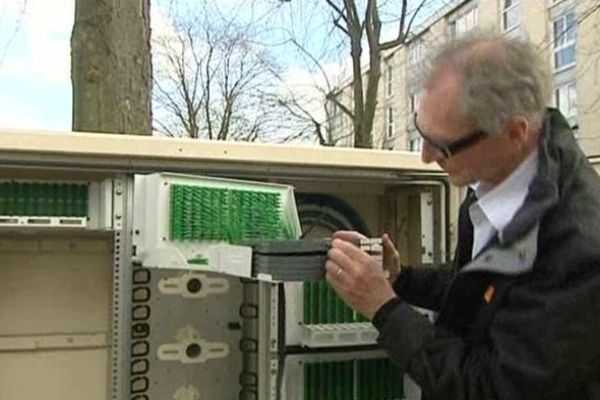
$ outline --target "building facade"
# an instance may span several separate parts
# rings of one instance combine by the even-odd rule
[[[420,74],[432,51],[445,42],[478,30],[503,32],[507,35],[524,38],[532,41],[547,60],[552,72],[554,88],[551,106],[559,108],[568,119],[575,130],[580,145],[587,155],[600,155],[600,8],[595,0],[468,0],[451,2],[414,32],[407,44],[387,54],[383,58],[376,117],[373,129],[373,144],[375,148],[415,151],[420,151],[422,141],[414,128],[413,116],[420,99]],[[337,145],[352,146],[352,121],[332,101],[327,103],[330,133]],[[335,92],[335,98],[348,107],[352,108],[352,85],[349,81]]]

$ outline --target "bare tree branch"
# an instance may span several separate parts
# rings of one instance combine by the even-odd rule
[[[286,108],[279,106],[274,108],[264,100],[268,92],[277,90],[272,84],[273,74],[278,68],[272,59],[253,37],[253,28],[220,17],[218,13],[209,13],[206,8],[201,8],[198,14],[188,13],[173,20],[177,30],[174,36],[157,40],[155,44],[156,52],[163,62],[156,62],[155,103],[158,108],[155,126],[169,136],[182,132],[189,137],[222,140],[242,140],[253,141],[277,131],[281,125],[279,121],[290,119],[282,116]],[[287,132],[292,136],[296,132]]]
[[[348,116],[352,119],[356,118],[354,112],[337,98],[335,94],[331,93],[327,93],[329,94],[326,94],[326,99],[332,102],[338,107]]]
[[[339,107],[345,115],[350,116],[353,124],[354,136],[354,146],[359,147],[373,147],[372,133],[377,107],[379,82],[381,78],[381,67],[383,52],[405,44],[416,15],[420,12],[426,1],[422,0],[408,22],[408,0],[402,0],[397,35],[395,39],[383,42],[381,40],[382,22],[379,14],[381,5],[375,0],[367,0],[364,9],[364,16],[361,21],[358,16],[358,0],[342,0],[344,5],[343,9],[332,0],[328,0],[326,5],[340,15],[340,11],[345,11],[345,28],[338,23],[334,23],[334,26],[347,36],[352,64],[352,77],[353,105],[352,110],[337,99],[337,93],[329,92],[325,98]],[[363,73],[361,62],[362,53],[364,44],[362,38],[363,32],[366,32],[369,61],[368,70]]]
[[[21,6],[19,10],[19,17],[15,23],[15,27],[12,32],[8,37],[6,41],[0,54],[0,67],[4,62],[4,60],[8,52],[8,50],[14,40],[17,36],[20,30],[27,7],[28,3],[28,0],[22,0]]]

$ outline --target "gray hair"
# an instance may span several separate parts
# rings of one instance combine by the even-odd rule
[[[546,108],[549,101],[551,92],[548,65],[531,43],[497,34],[485,33],[477,33],[472,35],[452,41],[444,45],[433,58],[426,75],[425,88],[432,87],[439,73],[450,69],[462,78],[461,91],[459,95],[460,113],[474,123],[475,127],[489,133],[499,133],[508,121],[518,116],[526,117],[532,129],[540,129]]]

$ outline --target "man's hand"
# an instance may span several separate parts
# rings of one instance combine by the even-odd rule
[[[341,236],[351,239],[360,239],[361,235],[357,233],[351,233],[345,232],[337,232],[332,243],[332,247],[328,253],[328,259],[326,263],[326,279],[344,302],[367,318],[371,319],[380,307],[396,295],[383,271],[371,256],[350,242],[340,238]]]
[[[383,269],[388,272],[388,280],[392,285],[400,273],[400,257],[399,253],[395,247],[388,234],[384,233],[381,237],[383,250]],[[355,231],[336,231],[331,238],[344,240],[353,243],[358,244],[361,239],[366,239],[367,237]]]

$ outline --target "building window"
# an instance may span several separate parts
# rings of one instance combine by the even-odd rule
[[[464,36],[476,27],[478,23],[478,18],[477,9],[478,8],[474,7],[451,22],[450,27],[450,31],[451,37],[455,39]]]
[[[340,135],[340,129],[343,129],[342,122],[343,124],[343,117],[340,111],[338,106],[336,102],[331,101],[329,104],[330,116],[330,129],[333,135]]]
[[[555,89],[555,96],[556,106],[566,118],[568,118],[573,123],[577,116],[577,91],[575,82],[571,82],[566,84],[559,86]]]
[[[555,19],[553,23],[554,33],[554,61],[555,69],[558,70],[571,66],[575,64],[576,46],[576,29],[575,14],[570,12]]]
[[[426,50],[423,41],[418,38],[409,44],[409,65],[414,66],[420,64],[424,59]]]
[[[392,107],[388,107],[387,111],[387,138],[393,138],[394,136],[394,124],[393,113],[393,109]]]
[[[387,67],[387,71],[386,75],[387,79],[387,86],[386,93],[388,97],[392,95],[393,91],[393,69],[392,65],[388,65]]]
[[[422,138],[420,137],[414,137],[409,140],[409,151],[414,152],[420,152],[422,148]]]
[[[520,20],[520,6],[519,8],[520,1],[510,0],[504,0],[503,17],[503,27],[504,31],[509,31],[519,26]]]
[[[411,115],[415,113],[417,111],[419,104],[421,95],[420,91],[414,91],[410,93],[409,98],[409,110]]]

